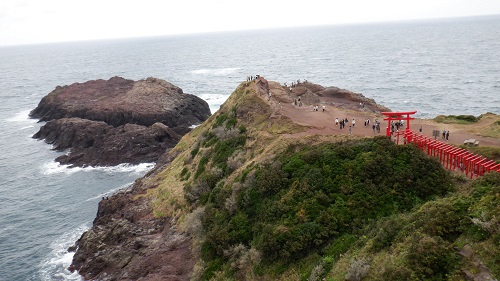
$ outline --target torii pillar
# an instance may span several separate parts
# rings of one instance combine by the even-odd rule
[[[386,136],[391,136],[391,122],[394,120],[398,120],[398,121],[402,120],[406,120],[406,130],[409,131],[410,129],[410,120],[416,119],[410,116],[416,113],[418,111],[412,111],[410,112],[382,112],[383,115],[387,117],[382,120],[387,120],[388,124],[386,130]]]

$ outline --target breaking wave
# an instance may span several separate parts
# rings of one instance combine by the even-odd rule
[[[241,68],[213,68],[211,69],[199,69],[191,71],[192,74],[211,75],[216,76],[221,76],[230,74],[234,73]]]
[[[136,173],[138,174],[147,172],[153,168],[155,164],[153,163],[142,163],[137,165],[125,164],[121,164],[116,166],[104,167],[87,167],[83,168],[79,167],[73,167],[70,165],[64,165],[54,161],[52,161],[42,165],[41,169],[41,173],[45,175],[64,174],[69,175],[73,174],[77,172],[83,172],[102,171],[109,174],[120,173]]]

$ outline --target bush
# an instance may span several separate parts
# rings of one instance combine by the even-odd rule
[[[452,241],[458,237],[463,231],[462,225],[464,225],[468,220],[465,213],[467,210],[465,205],[465,210],[459,210],[448,200],[439,200],[437,201],[432,201],[425,204],[415,213],[414,220],[415,220],[414,225],[422,232],[430,236],[438,236],[448,241]]]
[[[404,266],[400,266],[389,264],[380,270],[377,275],[374,279],[376,280],[385,281],[399,281],[406,280],[404,281],[420,280],[413,275],[415,275],[413,271]]]
[[[376,234],[375,235],[371,242],[370,249],[371,252],[378,252],[385,249],[389,248],[393,243],[396,238],[407,222],[399,217],[395,217],[397,218],[393,218],[386,220],[382,219],[382,221],[378,224],[375,227]]]
[[[425,234],[415,234],[408,240],[409,246],[408,253],[406,257],[406,266],[416,274],[419,279],[446,280],[447,274],[452,271],[454,266],[459,258],[457,254],[453,249],[450,244],[445,241],[440,237],[436,236],[432,237]]]
[[[321,145],[313,147],[306,145],[291,145],[283,154],[267,163],[248,166],[238,180],[244,187],[235,192],[222,193],[217,186],[211,193],[218,193],[216,200],[210,200],[207,213],[202,220],[208,240],[220,258],[224,250],[235,245],[253,246],[261,253],[264,261],[286,263],[293,262],[306,256],[318,249],[335,259],[356,241],[353,231],[364,228],[368,222],[402,212],[411,210],[414,206],[434,197],[448,193],[452,188],[449,175],[438,162],[428,157],[413,146],[397,146],[385,137]],[[448,239],[456,234],[456,224],[459,228],[462,220],[453,218],[448,222],[442,221],[450,211],[462,211],[462,206],[452,203],[429,207],[422,214],[430,216],[437,215],[436,222],[426,233],[440,235]],[[390,219],[382,223],[380,231],[374,233],[372,251],[379,251],[391,246],[404,224]],[[215,163],[224,163],[233,152],[229,152],[235,145],[225,144],[218,148],[219,141],[214,149],[219,155]],[[454,228],[450,230],[440,229],[450,223]],[[352,278],[359,276],[353,273]]]
[[[360,281],[368,274],[370,267],[370,263],[369,259],[356,258],[352,260],[350,267],[346,276],[345,279],[351,281]]]

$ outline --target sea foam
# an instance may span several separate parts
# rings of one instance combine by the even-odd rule
[[[41,173],[45,175],[64,174],[70,175],[79,172],[84,172],[101,171],[109,174],[120,173],[136,173],[138,174],[147,172],[154,167],[154,163],[142,163],[137,165],[125,164],[121,164],[116,166],[102,167],[87,167],[83,168],[79,167],[73,167],[70,165],[64,165],[54,161],[46,163],[41,166]]]
[[[76,272],[71,272],[67,269],[71,264],[75,252],[68,252],[68,248],[73,245],[76,240],[80,237],[83,232],[90,228],[86,225],[81,225],[81,226],[69,232],[63,234],[50,245],[50,251],[49,253],[39,267],[40,268],[39,273],[42,280],[83,280],[81,276]]]
[[[199,69],[191,71],[191,73],[196,74],[208,75],[219,76],[227,75],[235,72],[241,68],[213,68],[211,69]]]
[[[11,122],[24,122],[28,121],[31,123],[35,123],[38,121],[35,119],[31,119],[29,118],[29,114],[31,110],[22,110],[22,111],[9,118],[6,119],[6,121]]]

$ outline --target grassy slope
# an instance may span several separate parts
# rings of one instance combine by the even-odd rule
[[[475,134],[487,137],[500,138],[500,115],[495,114],[491,113],[487,113],[476,117],[469,115],[460,115],[456,116],[452,115],[448,116],[440,115],[433,119],[438,123],[451,124],[456,124],[466,131]]]
[[[242,83],[218,112],[203,124],[184,137],[171,153],[178,154],[172,163],[145,181],[151,186],[157,186],[149,192],[154,198],[154,215],[172,217],[180,228],[193,236],[194,252],[200,259],[193,273],[193,279],[238,280],[244,279],[275,280],[362,280],[445,280],[459,280],[464,268],[475,274],[480,271],[477,261],[481,261],[498,279],[500,275],[499,260],[500,177],[496,174],[472,182],[450,176],[440,165],[409,146],[395,146],[384,138],[347,140],[345,136],[316,136],[288,139],[287,134],[305,130],[282,117],[275,117],[268,106],[257,97],[253,83]],[[469,244],[478,259],[461,257],[457,252]]]

